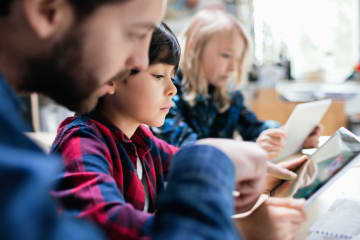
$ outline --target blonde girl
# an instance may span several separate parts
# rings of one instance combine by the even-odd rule
[[[245,106],[243,96],[239,89],[240,83],[246,79],[251,61],[251,42],[244,28],[237,19],[221,10],[203,10],[196,14],[185,34],[185,49],[181,64],[181,71],[177,74],[176,79],[178,94],[173,98],[174,106],[168,115],[164,125],[160,128],[152,128],[155,134],[173,145],[180,146],[193,142],[198,139],[211,137],[222,138],[234,138],[239,137],[247,141],[255,141],[268,152],[270,158],[276,157],[283,147],[283,141],[286,136],[278,123],[274,121],[261,121],[257,119],[256,115]],[[318,127],[305,142],[304,146],[308,147],[317,146],[320,131]]]

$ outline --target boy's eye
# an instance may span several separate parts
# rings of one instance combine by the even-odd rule
[[[225,53],[221,53],[221,56],[225,58],[230,58],[231,57],[230,54]]]
[[[160,79],[164,77],[164,75],[157,74],[153,74],[153,78],[154,77],[158,79]]]

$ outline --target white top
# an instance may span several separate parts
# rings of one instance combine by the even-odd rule
[[[149,190],[148,185],[146,179],[146,177],[143,177],[143,167],[139,158],[137,160],[136,169],[137,175],[138,177],[141,181],[144,187],[145,195],[145,202],[143,211],[146,212],[148,212],[149,206]]]

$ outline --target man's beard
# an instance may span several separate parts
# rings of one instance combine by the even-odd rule
[[[89,111],[94,108],[100,96],[96,95],[95,91],[99,88],[100,84],[93,71],[85,68],[82,56],[83,36],[80,32],[73,29],[73,33],[62,41],[55,45],[50,56],[40,56],[28,60],[22,81],[22,85],[18,87],[20,91],[37,92],[48,96],[60,104],[78,113],[84,113]]]

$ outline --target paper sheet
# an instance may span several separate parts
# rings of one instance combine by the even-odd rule
[[[313,224],[309,230],[310,234],[307,239],[310,240],[319,240],[342,239],[349,239],[353,240],[355,239],[360,240],[360,200],[340,199],[335,201],[326,214],[320,218]]]

